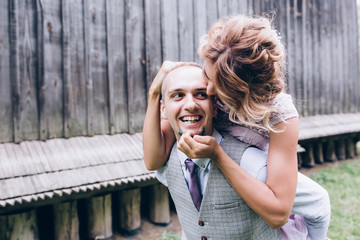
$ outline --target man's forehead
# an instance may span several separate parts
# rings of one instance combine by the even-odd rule
[[[194,67],[187,67],[189,66],[185,67],[178,68],[169,73],[165,80],[166,81],[169,88],[172,86],[177,85],[181,85],[191,83],[195,83],[202,84],[207,83],[203,81],[202,75],[202,71],[200,68]]]
[[[202,68],[194,66],[190,66],[186,65],[185,66],[181,66],[176,68],[170,72],[168,74],[167,78],[175,78],[184,75],[194,75],[201,74]]]

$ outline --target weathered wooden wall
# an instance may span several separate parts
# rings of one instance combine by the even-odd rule
[[[299,112],[304,116],[311,115],[360,111],[360,84],[358,80],[358,57],[356,0],[245,0],[241,1],[229,0],[47,0],[0,0],[0,142],[18,142],[29,139],[43,139],[107,133],[136,132],[141,131],[146,107],[147,89],[163,60],[201,61],[196,54],[198,39],[218,17],[235,13],[258,14],[268,10],[277,12],[275,22],[287,47],[288,53],[288,81],[289,91],[295,98]]]

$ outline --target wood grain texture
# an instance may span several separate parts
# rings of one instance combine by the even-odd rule
[[[111,194],[106,194],[108,195],[86,199],[86,205],[88,217],[87,222],[88,220],[87,238],[92,239],[100,239],[109,238],[113,235],[112,230],[112,226],[111,203]]]
[[[4,215],[0,216],[0,239],[35,239],[33,240],[39,239],[39,235],[35,210],[27,211],[27,212],[10,215]]]
[[[9,27],[10,29],[9,20],[9,6],[8,1],[1,1],[0,4],[0,67],[0,77],[1,75],[0,88],[0,141],[9,142],[13,140],[13,134],[12,111],[12,102],[11,89],[10,66],[10,44]]]
[[[42,70],[39,75],[40,82],[39,83],[39,105],[40,127],[40,139],[46,139],[58,137],[63,137],[63,82],[62,37],[62,18],[60,8],[61,10],[61,2],[59,1],[43,0],[45,1],[41,1],[41,24],[40,26],[42,35],[38,36],[41,40],[41,53]]]
[[[207,33],[208,29],[207,25],[208,21],[207,6],[209,3],[209,1],[202,0],[198,0],[193,2],[194,6],[193,5],[194,11],[194,48],[194,52],[195,56],[194,57],[194,61],[202,65],[202,61],[200,57],[197,53],[198,47],[199,49],[200,39],[203,35]]]
[[[162,40],[161,17],[161,0],[145,0],[144,4],[145,12],[145,35],[146,57],[146,88],[147,92],[154,78],[158,72],[161,66],[163,61],[162,56],[162,51],[161,44]]]
[[[104,133],[109,133],[109,94],[107,57],[106,24],[106,7],[104,1],[100,1],[92,0],[87,3],[84,10],[85,12],[85,22],[84,27],[88,29],[88,37],[86,34],[87,41],[86,45],[87,49],[86,51],[88,64],[87,73],[88,78],[87,81],[87,96],[88,106],[87,110],[88,116],[87,120],[88,124],[88,134],[92,135]]]
[[[196,49],[195,44],[194,33],[194,29],[193,0],[183,0],[178,2],[178,20],[179,32],[178,36],[179,40],[179,60],[187,62],[191,61],[192,63],[195,59]]]
[[[77,202],[75,201],[70,201],[72,202],[67,202],[53,205],[54,225],[55,231],[54,229],[55,240],[69,239],[78,240],[80,239],[79,232],[79,220],[77,210]]]
[[[72,137],[87,134],[87,100],[85,66],[85,52],[84,19],[84,7],[81,0],[63,0],[62,5],[63,41],[62,47],[63,55],[63,74],[64,108],[64,137]]]
[[[11,56],[11,63],[10,67],[11,75],[13,106],[12,104],[14,124],[14,141],[19,142],[22,140],[30,140],[39,138],[39,124],[37,88],[39,62],[38,61],[37,43],[38,39],[36,15],[38,6],[32,1],[18,1],[16,0],[11,2],[10,9],[10,44],[11,48],[10,52]]]
[[[127,85],[129,113],[129,133],[141,132],[144,118],[145,117],[147,93],[146,88],[145,48],[144,44],[145,40],[144,27],[145,27],[144,10],[143,2],[134,0],[126,0],[125,8],[126,10],[126,44],[127,48],[126,52],[127,70]]]
[[[111,0],[106,2],[107,32],[107,42],[108,64],[109,92],[109,116],[110,132],[111,134],[125,132],[129,131],[128,95],[127,90],[126,54],[125,53],[126,49],[125,34],[125,6],[124,1]]]
[[[358,80],[359,67],[358,53],[356,1],[284,0],[247,0],[243,1],[191,0],[136,0],[118,1],[114,0],[100,1],[64,0],[60,1],[40,0],[14,0],[1,3],[0,33],[0,73],[3,79],[0,84],[0,142],[20,141],[89,135],[141,132],[147,103],[147,90],[164,60],[202,62],[196,52],[201,37],[218,18],[230,14],[244,13],[261,15],[275,12],[274,27],[279,30],[287,51],[287,74],[288,92],[294,97],[296,106],[302,116],[356,112],[360,111],[360,84]]]

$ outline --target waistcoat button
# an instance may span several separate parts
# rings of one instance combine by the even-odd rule
[[[207,237],[206,236],[202,236],[201,239],[202,240],[207,240]]]
[[[200,226],[204,226],[204,222],[200,220],[198,222],[199,227]]]

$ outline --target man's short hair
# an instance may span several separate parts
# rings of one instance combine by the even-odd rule
[[[169,72],[167,74],[164,78],[162,83],[161,90],[161,94],[163,98],[164,95],[165,88],[166,82],[166,80],[169,74],[175,70],[179,68],[186,67],[197,67],[201,69],[202,69],[202,66],[199,64],[195,62],[188,62],[186,63],[182,64],[184,65],[178,65],[180,66],[176,67]]]

